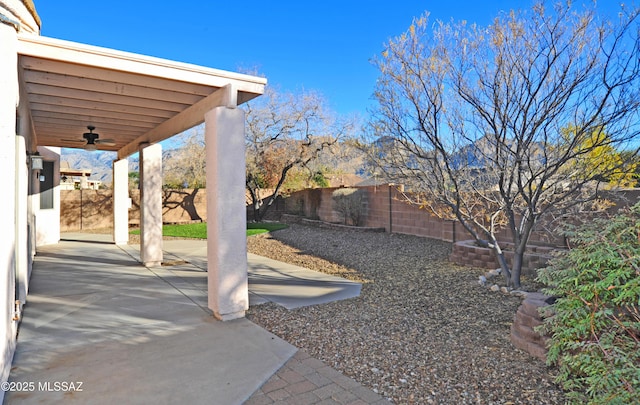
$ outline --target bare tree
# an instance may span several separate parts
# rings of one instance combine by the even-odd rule
[[[295,168],[303,168],[310,165],[322,151],[346,136],[352,128],[352,124],[339,118],[327,109],[326,101],[318,94],[313,92],[303,92],[299,94],[279,93],[270,88],[265,95],[249,103],[246,108],[246,159],[247,165],[246,186],[252,200],[255,221],[260,221],[278,196],[289,172]],[[260,191],[266,187],[274,191],[264,202]]]
[[[361,174],[365,168],[365,162],[366,156],[358,146],[356,139],[350,138],[336,143],[326,149],[309,165],[312,172],[320,172],[327,177],[336,179],[348,174]]]
[[[402,182],[416,192],[412,201],[443,217],[457,219],[481,245],[494,248],[509,286],[519,288],[523,255],[532,230],[543,218],[572,209],[583,208],[599,197],[603,178],[614,178],[615,171],[624,170],[622,159],[607,159],[608,164],[598,164],[598,158],[583,164],[595,150],[633,150],[632,157],[638,154],[640,91],[640,47],[637,9],[621,8],[617,21],[609,21],[598,15],[595,6],[577,10],[568,2],[555,3],[550,11],[543,0],[527,10],[502,13],[487,27],[458,23],[428,22],[428,14],[414,20],[408,31],[388,42],[382,56],[374,62],[381,71],[374,97],[378,102],[371,121],[367,144],[372,145],[370,157],[391,180]],[[512,236],[515,258],[509,267],[496,236],[498,226],[506,226]]]
[[[187,132],[179,135],[178,142],[180,143],[180,147],[167,153],[164,159],[163,166],[163,171],[164,183],[166,187],[176,189],[185,188],[198,189],[206,186],[206,164],[205,153],[204,128],[200,125]]]

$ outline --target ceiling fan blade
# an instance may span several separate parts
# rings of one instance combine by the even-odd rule
[[[96,139],[94,143],[99,144],[107,146],[115,146],[116,143],[114,139]]]
[[[86,141],[85,140],[75,139],[60,139],[60,141],[67,142],[68,142],[85,143]]]

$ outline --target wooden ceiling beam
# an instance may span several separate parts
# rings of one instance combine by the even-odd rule
[[[24,83],[51,86],[56,87],[56,91],[60,91],[60,89],[74,89],[88,91],[101,94],[111,94],[153,100],[165,101],[189,105],[194,104],[205,96],[196,95],[161,89],[150,88],[137,85],[125,84],[87,78],[62,75],[45,72],[35,72],[27,70],[24,73]]]
[[[32,117],[37,117],[43,119],[55,119],[71,121],[87,122],[97,127],[101,124],[114,124],[119,126],[123,126],[145,128],[155,127],[158,123],[153,123],[141,121],[129,120],[124,117],[113,118],[97,115],[75,114],[50,112],[44,111],[32,110]]]
[[[68,98],[56,96],[50,96],[31,94],[29,98],[31,105],[41,104],[65,108],[84,108],[88,110],[107,111],[129,114],[127,113],[144,115],[166,119],[174,116],[177,112],[173,111],[143,107],[125,105],[78,99]]]
[[[57,133],[68,134],[68,137],[76,136],[78,139],[82,139],[82,134],[88,131],[86,126],[89,125],[84,121],[73,121],[61,120],[43,119],[35,116],[33,120],[35,128],[38,133]],[[138,137],[146,132],[144,128],[137,128],[117,126],[103,123],[97,131],[101,136],[111,138],[116,135],[126,137]]]
[[[54,60],[44,59],[28,56],[20,56],[20,64],[25,71],[44,72],[48,72],[62,75],[107,81],[107,82],[140,86],[155,89],[160,89],[187,94],[206,96],[216,89],[211,86],[207,86],[191,83],[178,82],[161,78],[134,74],[97,67],[82,65],[76,65]]]
[[[175,116],[159,125],[127,145],[118,151],[118,158],[122,159],[138,151],[140,144],[147,143],[156,143],[164,140],[193,127],[203,122],[205,113],[216,107],[225,105],[236,108],[237,90],[231,83],[213,93],[199,102],[191,106]]]
[[[168,117],[156,117],[148,115],[138,114],[134,114],[122,111],[120,112],[94,108],[88,109],[79,107],[65,106],[50,104],[32,103],[31,106],[32,113],[42,113],[44,112],[55,113],[77,115],[93,116],[128,120],[158,124],[164,121]]]
[[[98,147],[103,150],[118,150],[118,156],[125,157],[137,151],[141,142],[157,143],[203,122],[205,113],[215,107],[223,105],[232,108],[264,93],[266,78],[214,69],[45,37],[18,34],[18,65],[20,80],[21,98],[27,101],[32,114],[31,123],[34,129],[32,150],[38,145],[73,147],[89,125],[96,125],[101,138],[114,138],[118,144],[114,147]],[[72,138],[69,142],[60,142],[61,137]]]
[[[40,36],[28,35],[18,35],[18,54],[26,56],[33,56],[43,59],[60,61],[71,64],[98,67],[115,71],[120,71],[138,75],[162,78],[174,81],[192,83],[219,88],[232,83],[239,91],[250,92],[258,95],[263,93],[266,82],[265,78],[237,73],[190,64],[121,51]]]
[[[89,91],[70,88],[60,88],[44,85],[32,83],[28,83],[25,85],[28,94],[33,95],[53,96],[67,98],[116,104],[167,110],[177,112],[184,110],[189,104],[147,99],[113,94],[100,93]]]

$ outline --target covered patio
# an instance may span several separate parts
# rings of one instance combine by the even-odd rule
[[[243,318],[250,302],[245,215],[244,113],[238,106],[264,93],[267,79],[40,36],[40,21],[32,0],[0,0],[0,159],[0,170],[8,179],[0,203],[0,228],[4,232],[0,249],[0,371],[3,388],[0,399],[6,403],[42,402],[51,403],[242,403],[287,361],[297,361],[295,373],[306,369],[303,381],[308,390],[319,388],[318,399],[360,389],[362,398],[380,398],[318,361],[296,354],[295,348]],[[185,262],[180,266],[166,266],[181,259],[166,251],[162,237],[162,151],[160,142],[204,122],[207,168],[207,240],[184,254],[200,265]],[[65,147],[115,151],[118,157],[113,163],[113,234],[99,240],[60,239],[60,151]],[[271,301],[287,306],[322,302],[359,293],[359,286],[311,278],[302,281],[297,272],[290,280],[293,290],[282,289],[286,273],[296,269],[278,269],[279,264],[264,264],[256,270],[252,303]],[[128,156],[139,152],[141,203],[141,242],[138,249],[128,245]],[[289,392],[308,397],[298,385]]]
[[[21,106],[18,110],[18,127],[32,134],[30,142],[24,142],[25,153],[31,157],[31,162],[38,158],[44,160],[44,168],[37,171],[32,163],[31,198],[51,195],[52,206],[43,207],[36,202],[32,206],[36,224],[36,246],[56,243],[60,238],[59,217],[60,147],[116,151],[118,159],[113,162],[114,217],[112,241],[120,246],[128,242],[128,156],[139,152],[141,201],[141,242],[140,259],[146,266],[157,266],[163,262],[161,189],[162,185],[162,150],[160,142],[204,122],[207,154],[208,267],[209,276],[208,305],[218,319],[227,320],[242,317],[248,305],[246,266],[244,191],[244,113],[237,106],[263,93],[266,79],[29,34],[18,36],[18,73],[21,95]],[[96,133],[97,137],[82,135]]]

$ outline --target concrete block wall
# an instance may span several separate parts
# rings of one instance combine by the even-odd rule
[[[526,352],[542,361],[546,361],[548,349],[547,348],[548,336],[540,335],[534,328],[543,324],[543,319],[540,313],[539,309],[550,305],[547,301],[550,297],[540,293],[528,293],[522,304],[518,309],[511,327],[511,331],[510,340],[515,347]]]
[[[62,232],[72,230],[87,229],[106,228],[112,226],[113,210],[111,190],[62,190],[61,195],[60,228]]]
[[[333,205],[332,194],[336,188],[324,188],[320,190],[320,199],[317,210],[317,214],[318,218],[326,222],[341,223],[345,222],[341,214],[333,209]],[[309,208],[313,208],[311,203]],[[318,193],[314,190],[313,192]],[[311,197],[309,200],[311,201]]]
[[[113,195],[112,190],[64,190],[60,192],[61,206],[60,229],[64,232],[86,229],[108,228],[113,226]],[[185,189],[183,190],[163,190],[162,213],[164,223],[178,223],[201,222],[206,221],[207,216],[206,199],[206,189]],[[138,189],[129,190],[132,205],[129,211],[129,224],[134,225],[139,224],[140,216],[140,193]]]
[[[407,202],[401,186],[393,185],[360,187],[367,192],[366,202],[363,208],[366,214],[363,226],[375,228],[384,228],[388,232],[407,234],[433,238],[453,242],[457,240],[468,239],[469,235],[461,225],[456,221],[440,219],[427,211]],[[324,188],[322,189],[304,190],[292,193],[285,199],[285,212],[289,214],[301,215],[331,223],[343,223],[342,216],[333,209],[332,194],[337,188]],[[313,203],[319,196],[320,202]],[[311,197],[311,193],[316,193],[315,197]]]
[[[428,211],[408,202],[401,186],[391,185],[361,187],[368,192],[365,207],[366,214],[363,226],[374,228],[383,228],[388,232],[407,234],[437,239],[455,243],[450,259],[454,262],[463,265],[490,269],[499,267],[492,250],[476,247],[471,243],[467,243],[471,236],[459,222],[440,219]],[[333,210],[332,193],[337,188],[322,188],[324,189],[304,190],[292,193],[285,200],[285,212],[332,223],[343,223],[341,215]],[[533,232],[530,240],[531,246],[525,255],[523,265],[523,274],[533,274],[537,268],[543,267],[549,259],[549,254],[555,247],[564,246],[564,240],[559,236],[540,231]],[[513,255],[509,250],[511,237],[506,229],[501,229],[496,236],[500,240],[508,262],[512,263]]]
[[[449,260],[452,262],[462,266],[469,266],[487,269],[494,269],[499,267],[497,260],[491,249],[478,247],[473,244],[475,240],[466,240],[454,243]]]
[[[60,223],[61,231],[65,232],[86,229],[108,228],[113,225],[113,190],[88,190],[61,190],[61,214]],[[205,222],[207,218],[206,189],[179,189],[175,190],[163,189],[162,214],[164,223],[180,223]],[[139,224],[140,216],[140,193],[138,189],[132,189],[128,191],[131,199],[131,207],[129,211],[129,223],[134,226]],[[268,212],[266,219],[275,221],[284,211],[284,201],[279,197]],[[253,215],[249,197],[247,197],[247,218],[251,219]],[[266,199],[268,191],[264,191]]]
[[[339,188],[320,188],[316,189],[308,189],[291,193],[285,200],[285,214],[301,215],[308,218],[321,220],[325,222],[336,223],[343,223],[344,220],[341,214],[333,209],[332,193]],[[368,200],[362,208],[367,212],[369,212],[370,203]],[[370,195],[366,197],[369,199]]]
[[[498,261],[493,249],[480,247],[475,245],[475,240],[465,240],[454,243],[449,259],[452,262],[462,266],[469,266],[487,269],[494,269],[499,267]],[[526,275],[535,276],[535,271],[540,268],[545,266],[550,257],[554,247],[529,245],[524,255],[522,267],[522,274]],[[512,266],[514,254],[511,250],[513,245],[504,242],[501,246],[508,264]]]

